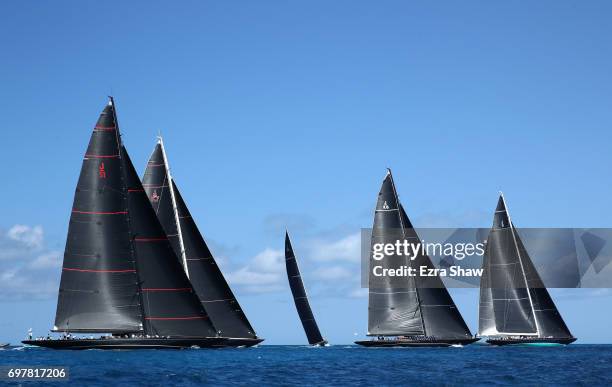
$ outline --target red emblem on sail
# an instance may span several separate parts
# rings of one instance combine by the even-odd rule
[[[154,202],[158,202],[159,200],[159,195],[158,195],[156,190],[154,190],[152,194],[151,199]]]
[[[99,167],[99,178],[106,178],[106,174],[105,167],[104,163],[102,162]]]

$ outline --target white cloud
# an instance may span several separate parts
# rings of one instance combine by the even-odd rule
[[[25,225],[15,225],[10,228],[6,234],[8,238],[12,240],[20,243],[26,247],[34,249],[38,249],[42,248],[44,240],[44,235],[43,230],[41,226],[36,226],[32,227]]]
[[[264,285],[275,284],[280,281],[281,277],[278,273],[272,273],[260,272],[255,269],[253,269],[249,266],[240,269],[232,273],[228,274],[228,280],[233,283],[239,285]]]
[[[251,293],[259,293],[276,291],[282,289],[281,285],[284,275],[284,251],[267,248],[251,259],[247,265],[227,275],[228,282],[232,284],[243,286],[245,291]]]
[[[40,226],[14,225],[6,232],[0,233],[0,299],[14,300],[19,299],[43,299],[54,297],[57,293],[60,274],[61,260],[61,253],[47,248],[44,239],[44,229]]]
[[[260,270],[264,272],[271,273],[276,273],[284,271],[284,251],[267,248],[265,250],[258,254],[253,258],[253,264]]]
[[[32,261],[28,265],[29,268],[34,269],[50,269],[57,268],[61,267],[62,263],[62,257],[60,252],[56,251],[50,251],[37,257]]]
[[[336,241],[330,241],[316,240],[310,243],[310,257],[315,260],[320,261],[331,261],[336,260],[354,262],[359,262],[361,255],[361,234],[359,231],[358,233],[352,234]]]

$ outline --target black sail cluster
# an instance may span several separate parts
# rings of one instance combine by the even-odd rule
[[[115,334],[136,333],[153,336],[192,337],[211,337],[217,334],[192,285],[186,275],[148,199],[120,137],[114,104],[112,98],[95,125],[83,162],[74,200],[63,263],[54,330],[65,332],[103,332]]]

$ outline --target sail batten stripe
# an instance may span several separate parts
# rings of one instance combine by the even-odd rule
[[[167,185],[159,185],[147,184],[143,184],[143,187],[150,188],[165,188],[170,187]]]
[[[189,317],[145,317],[145,320],[193,320],[208,319],[208,317],[206,316],[191,316]]]
[[[105,270],[89,269],[85,269],[69,268],[63,267],[62,270],[68,271],[81,272],[102,273],[134,273],[137,271],[133,269],[115,270]]]
[[[151,242],[162,241],[166,241],[169,239],[166,237],[151,237],[147,238],[137,237],[133,239],[135,240],[133,241],[140,242]]]
[[[73,208],[72,213],[82,214],[101,215],[117,215],[126,214],[129,212],[125,211],[116,211],[110,212],[90,211],[83,211],[74,209]]]
[[[142,291],[148,292],[152,292],[177,291],[192,291],[192,288],[143,288]]]
[[[207,300],[201,300],[201,303],[205,303],[222,302],[231,301],[235,299],[231,298],[229,299],[225,299]]]
[[[92,158],[118,158],[120,157],[119,154],[111,155],[101,155],[85,154],[85,159]]]

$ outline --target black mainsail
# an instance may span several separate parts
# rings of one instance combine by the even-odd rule
[[[76,332],[138,332],[143,330],[142,309],[130,231],[128,204],[123,164],[120,152],[120,139],[112,99],[101,114],[94,128],[83,161],[75,193],[65,250],[58,299],[54,330]]]
[[[310,345],[322,346],[328,343],[322,336],[319,329],[310,306],[294,252],[291,243],[288,233],[286,231],[285,242],[285,261],[288,280],[298,314]]]
[[[121,139],[114,104],[112,97],[97,122],[84,158],[72,210],[63,265],[54,330],[65,334],[76,333],[108,333],[112,335],[98,338],[75,338],[68,336],[64,339],[26,340],[22,343],[59,349],[172,348],[233,346],[229,340],[218,335],[214,326],[207,315],[183,269],[148,199]]]
[[[431,277],[410,276],[400,279],[388,276],[375,278],[370,271],[369,281],[368,336],[376,336],[380,338],[388,336],[399,336],[398,339],[384,340],[358,341],[355,343],[366,346],[446,346],[454,344],[470,344],[475,340],[439,276]],[[375,212],[371,243],[393,244],[398,240],[407,240],[409,244],[421,242],[399,200],[390,169],[386,175],[379,193]],[[406,256],[397,255],[385,257],[382,261],[375,261],[371,253],[370,266],[379,265],[385,268],[397,268],[403,266],[418,268],[422,266],[435,268],[427,255],[420,254],[413,260]]]
[[[175,252],[184,266],[185,271],[194,287],[199,300],[205,308],[219,334],[225,337],[253,339],[260,341],[224,277],[190,213],[170,172],[164,146],[163,141],[160,137],[149,160],[143,179],[143,186],[160,222],[164,228]]]
[[[568,344],[575,340],[560,314],[542,281],[510,217],[503,194],[500,194],[494,216],[493,225],[489,234],[483,262],[483,274],[481,279],[479,313],[479,335],[491,337],[487,342],[498,345],[518,343],[545,342]]]

